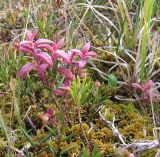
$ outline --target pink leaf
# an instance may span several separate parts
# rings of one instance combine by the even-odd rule
[[[145,83],[141,85],[137,83],[132,83],[132,87],[137,88],[135,89],[140,89],[142,93],[141,96],[141,100],[146,101],[150,100],[150,98],[153,102],[157,102],[159,97],[159,96],[156,92],[152,91],[153,83],[153,82],[154,81],[150,80]]]
[[[92,58],[96,58],[97,57],[97,53],[90,51],[87,53],[86,53],[85,57],[87,58],[91,57]]]
[[[64,38],[62,38],[57,44],[58,49],[61,48],[64,43]]]
[[[64,83],[64,85],[60,87],[54,91],[55,93],[56,94],[62,96],[66,95],[67,94],[69,90],[69,86],[66,86]]]
[[[24,40],[26,41],[22,41],[19,43],[19,47],[20,46],[24,44],[28,44],[32,46],[35,44],[31,41],[28,41]]]
[[[38,39],[35,43],[36,46],[38,46],[38,45],[43,43],[52,44],[53,42],[53,41],[46,39],[40,38],[42,39]]]
[[[70,79],[66,79],[63,85],[54,91],[55,93],[56,94],[62,96],[63,96],[68,93],[71,85],[71,83]]]
[[[31,31],[27,31],[26,36],[27,40],[32,41],[32,32]]]
[[[71,80],[70,79],[66,79],[64,83],[64,86],[69,87],[71,86]]]
[[[66,79],[63,85],[60,87],[58,88],[66,91],[68,91],[71,85],[71,80],[70,79]]]
[[[82,56],[82,52],[80,50],[76,49],[71,49],[68,53],[70,57],[70,60],[72,60],[76,54],[77,55],[80,57]]]
[[[54,89],[55,94],[57,95],[64,96],[64,91],[60,89],[56,89],[55,91]]]
[[[71,87],[67,86],[63,85],[64,86],[59,87],[59,89],[64,90],[62,91],[68,92],[70,88]]]
[[[37,68],[38,77],[44,82],[46,82],[45,73],[46,69],[49,67],[48,64],[44,64],[46,63],[39,65]]]
[[[90,47],[90,43],[86,43],[82,49],[82,53],[85,54],[89,51]]]
[[[159,98],[159,95],[155,92],[150,90],[146,92],[148,95],[150,99],[152,99],[153,102],[157,102]]]
[[[137,83],[132,83],[132,86],[133,88],[143,90],[141,85]]]
[[[27,31],[26,35],[27,39],[27,40],[32,41],[33,41],[33,40],[37,34],[38,32],[38,28],[35,28],[34,32],[32,33],[31,31]]]
[[[55,93],[56,94],[62,96],[63,96],[69,92],[69,88],[71,84],[71,82],[65,82],[67,83],[63,84],[64,85],[60,87],[54,91]],[[68,83],[69,83],[69,84],[68,85]]]
[[[70,63],[70,59],[69,55],[62,50],[57,50],[57,51],[53,53],[53,57],[55,55],[60,57],[64,59],[64,61],[65,61],[69,64]]]
[[[49,45],[45,44],[40,44],[36,47],[39,48],[43,48],[49,51],[49,52],[53,52],[53,48]]]
[[[21,69],[19,73],[21,79],[25,79],[24,78],[26,75],[28,73],[34,68],[36,67],[36,64],[32,63],[27,63],[29,64],[24,65]]]
[[[153,84],[152,80],[150,80],[145,83],[141,85],[137,83],[132,83],[132,87],[137,88],[135,89],[139,89],[143,92],[147,92],[145,91],[151,90],[151,89],[153,85]]]
[[[47,115],[50,119],[53,115],[53,109],[52,108],[48,108],[45,114],[47,114]]]
[[[53,42],[52,45],[53,50],[56,51],[58,50],[57,44]]]
[[[80,70],[85,67],[85,66],[87,62],[86,60],[82,60],[78,61],[74,61],[73,63],[78,66],[78,67]]]
[[[44,52],[41,52],[37,54],[37,57],[41,59],[47,63],[48,65],[53,66],[53,62],[51,56]]]
[[[41,53],[41,49],[35,48],[37,49],[34,49],[35,54],[37,54]]]
[[[35,28],[34,32],[32,34],[32,41],[34,39],[38,32],[38,28]]]
[[[33,48],[28,45],[24,44],[20,46],[19,47],[18,49],[23,52],[28,53],[28,52],[33,53],[34,49],[33,51]]]
[[[78,65],[80,69],[84,68],[87,62],[85,60],[81,60],[77,63],[80,65]]]
[[[56,117],[52,117],[51,119],[50,117],[50,122],[51,124],[55,124],[57,121]]]
[[[70,70],[70,69],[65,68],[61,67],[59,67],[58,70],[59,73],[65,75],[66,78],[72,80],[74,79],[74,76]]]
[[[48,122],[49,120],[50,124],[55,124],[56,123],[56,119],[54,115],[53,109],[52,108],[48,108],[46,112],[47,113],[43,113],[45,114],[41,116],[42,122],[43,123],[42,128],[46,127],[47,122]]]
[[[151,80],[148,81],[144,84],[142,84],[143,91],[147,91],[151,89],[153,85],[153,81]]]

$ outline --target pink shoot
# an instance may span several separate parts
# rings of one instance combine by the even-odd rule
[[[82,55],[83,53],[85,56],[86,52],[87,54],[90,48],[90,43],[86,43],[82,49]]]
[[[35,43],[35,46],[39,46],[37,45],[42,44],[44,43],[47,44],[52,44],[53,42],[53,41],[46,39],[40,38],[42,39],[38,39]]]
[[[100,86],[100,83],[97,79],[95,83],[95,84],[97,90]]]
[[[26,34],[27,40],[32,41],[33,41],[38,32],[38,28],[35,28],[34,32],[33,33],[29,31],[28,30]]]
[[[136,83],[132,83],[132,87],[136,89],[139,89],[142,93],[141,98],[144,102],[145,101],[152,99],[153,102],[156,102],[158,99],[159,95],[154,91],[153,90],[153,86],[154,84],[152,80],[147,81],[146,83],[142,84]]]
[[[53,52],[53,48],[49,45],[45,44],[40,44],[36,47],[38,48],[42,49],[41,48],[45,49],[50,52]]]
[[[21,79],[24,79],[27,74],[28,73],[34,68],[36,67],[36,64],[32,63],[27,63],[29,64],[24,65],[21,69],[19,73]]]
[[[55,52],[61,48],[64,43],[64,38],[62,38],[57,44],[53,42],[52,45],[54,52]]]
[[[37,57],[42,60],[50,66],[53,66],[53,62],[51,56],[49,55],[45,52],[41,52],[37,54]]]
[[[70,69],[65,68],[61,67],[59,67],[58,70],[59,73],[65,75],[65,78],[69,80],[73,80],[74,78],[74,76],[70,70]]]
[[[49,66],[49,65],[45,63],[40,65],[37,67],[37,72],[39,79],[43,81],[45,83],[46,82],[45,73],[45,72]]]
[[[70,63],[70,59],[69,55],[62,50],[58,50],[55,52],[53,52],[52,57],[54,59],[59,57],[63,59],[65,62],[69,64]]]
[[[48,108],[48,111],[47,109],[46,114],[45,112],[43,116],[41,116],[42,122],[43,123],[42,128],[44,128],[47,124],[48,121],[50,124],[55,124],[56,122],[56,118],[54,114],[54,112],[52,108]]]

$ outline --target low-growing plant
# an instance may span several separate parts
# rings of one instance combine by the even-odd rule
[[[154,92],[153,86],[154,84],[152,80],[150,80],[145,83],[144,84],[132,83],[132,87],[136,89],[139,89],[141,92],[140,100],[145,102],[148,101],[152,100],[153,102],[157,102],[159,97],[159,95],[155,90]]]
[[[83,106],[86,102],[91,106],[93,104],[97,104],[95,105],[99,106],[106,101],[105,100],[109,97],[108,93],[104,93],[104,88],[103,90],[102,86],[98,80],[94,81],[96,82],[91,81],[91,79],[80,79],[78,76],[72,83],[70,90],[70,94],[73,101],[76,107],[77,106]],[[106,86],[105,88],[107,88]]]
[[[71,81],[73,80],[75,75],[81,75],[82,70],[85,66],[89,58],[96,58],[97,56],[96,52],[89,51],[90,47],[90,43],[86,43],[82,49],[83,50],[73,49],[69,50],[67,53],[61,49],[64,43],[64,38],[62,39],[57,43],[54,42],[48,39],[41,38],[35,41],[34,40],[38,32],[38,31],[37,27],[33,33],[29,31],[26,34],[27,40],[20,42],[19,46],[19,50],[23,52],[32,56],[34,60],[33,61],[28,63],[22,67],[19,74],[21,79],[23,80],[28,73],[32,70],[35,69],[37,72],[39,79],[45,84],[51,88],[55,88],[54,92],[58,95],[65,95],[71,85]],[[54,80],[53,78],[60,79],[58,80]],[[64,77],[59,76],[64,74]],[[47,71],[48,73],[47,78],[46,75]],[[58,86],[57,88],[57,84],[61,84]],[[51,74],[52,78],[49,74]]]

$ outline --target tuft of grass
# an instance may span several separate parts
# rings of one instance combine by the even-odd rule
[[[3,117],[2,115],[2,111],[0,109],[0,128],[1,128],[3,133],[7,140],[10,147],[11,149],[13,146],[13,145],[11,141],[10,135],[9,134],[9,130],[8,130]]]
[[[140,79],[142,83],[145,79],[146,81],[147,75],[146,77],[147,71],[145,69],[145,62],[147,57],[148,47],[148,42],[150,39],[150,30],[151,20],[153,12],[153,8],[155,0],[146,0],[144,3],[144,8],[143,8],[144,10],[143,15],[144,13],[143,17],[144,15],[144,22],[143,29],[144,27],[143,33],[141,45],[141,60],[140,75]]]

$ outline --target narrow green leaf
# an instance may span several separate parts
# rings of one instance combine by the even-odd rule
[[[30,157],[29,152],[27,148],[26,149],[25,147],[24,152],[26,156],[26,157]]]
[[[33,142],[31,138],[25,130],[21,127],[21,130],[26,138],[30,143],[34,148],[36,144]]]
[[[7,128],[5,124],[4,119],[3,120],[1,109],[0,112],[0,128],[2,129],[3,133],[5,136],[7,140],[9,145],[11,146],[9,147],[12,147],[12,143],[9,136]]]
[[[61,151],[63,152],[59,153],[62,155],[69,151],[71,149],[75,147],[76,146],[78,145],[76,144],[74,145],[73,145]]]
[[[42,21],[38,20],[37,23],[38,27],[40,32],[43,33],[44,32],[43,25]]]
[[[49,148],[51,152],[55,157],[56,155],[56,150],[55,149],[50,142],[48,142]]]

